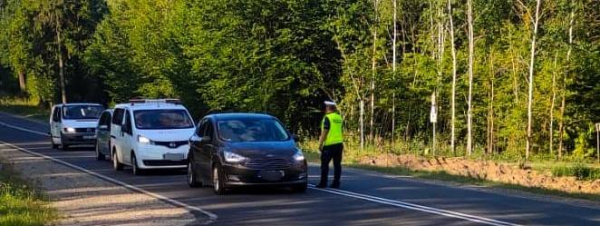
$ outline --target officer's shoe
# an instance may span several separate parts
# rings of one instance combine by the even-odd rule
[[[333,183],[330,187],[330,188],[339,189],[340,187],[340,183]]]
[[[315,186],[317,188],[325,188],[328,186],[325,184],[320,183]]]

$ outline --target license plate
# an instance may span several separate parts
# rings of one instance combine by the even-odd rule
[[[95,136],[83,136],[83,139],[94,139],[97,137]]]
[[[262,179],[269,181],[278,181],[282,179],[285,175],[285,172],[283,171],[261,171],[260,174],[259,174]]]
[[[164,160],[176,161],[180,161],[184,159],[184,155],[179,153],[166,153],[168,154],[164,154],[163,159],[164,157]]]

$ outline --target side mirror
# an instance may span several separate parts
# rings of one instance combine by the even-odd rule
[[[126,133],[127,133],[127,129],[125,125],[122,125],[121,128],[121,132]]]

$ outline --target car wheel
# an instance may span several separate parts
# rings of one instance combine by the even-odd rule
[[[303,183],[305,184],[297,185],[292,186],[292,191],[294,192],[301,193],[305,193],[307,189],[307,183]]]
[[[187,174],[187,179],[188,185],[192,188],[201,187],[202,185],[197,179],[197,177],[193,167],[193,164],[190,159],[190,161],[188,161]]]
[[[226,189],[224,186],[224,179],[223,174],[221,171],[220,166],[221,165],[215,164],[213,168],[212,173],[213,186],[215,194],[220,195],[225,195],[226,193]]]
[[[139,168],[137,161],[137,160],[134,153],[131,153],[132,170],[134,175],[139,176],[139,175],[143,175],[144,171],[144,170]]]
[[[62,134],[60,135],[61,143],[61,149],[64,150],[68,150],[69,146],[64,140],[62,136]]]
[[[105,155],[101,153],[98,142],[97,141],[95,146],[96,152],[96,160],[100,161],[105,160]]]
[[[113,168],[118,171],[122,171],[123,170],[123,166],[118,160],[116,151],[113,151],[112,158],[113,164]]]
[[[52,149],[58,149],[59,145],[57,143],[56,145],[52,136],[51,138],[51,145]]]

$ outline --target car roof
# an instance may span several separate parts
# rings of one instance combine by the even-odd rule
[[[98,103],[67,103],[65,104],[57,104],[53,106],[74,106],[89,105],[100,106],[104,106]]]
[[[276,117],[267,114],[259,113],[215,113],[217,114],[212,114],[205,116],[208,118],[212,118],[218,120],[235,119],[246,118],[267,119],[276,119]]]
[[[123,108],[133,110],[146,110],[173,109],[178,109],[187,110],[184,106],[180,104],[166,103],[121,103],[123,104],[119,104],[115,105],[115,109],[118,108]]]

